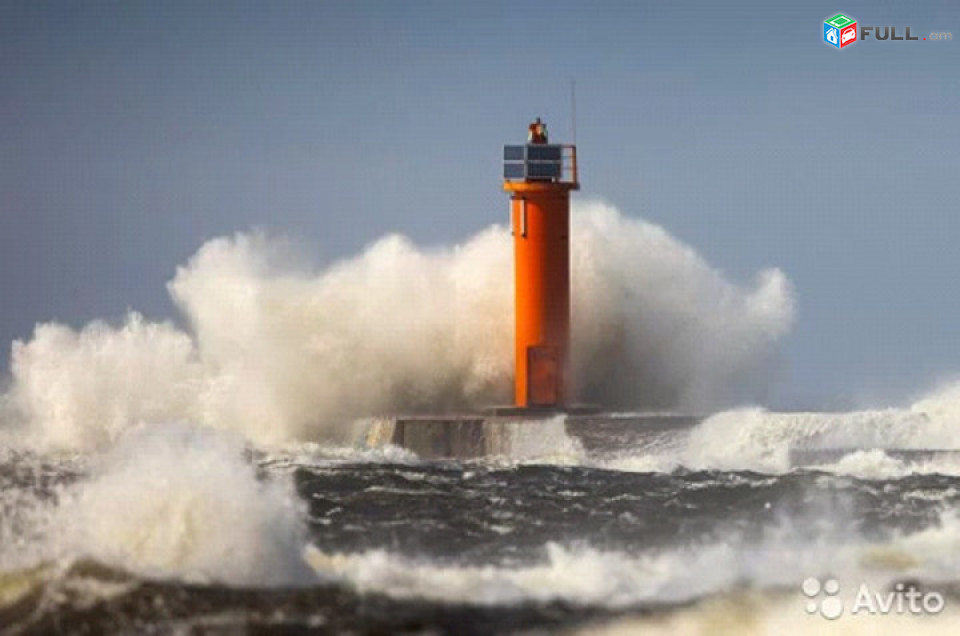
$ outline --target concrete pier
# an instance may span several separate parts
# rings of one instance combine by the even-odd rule
[[[368,430],[366,440],[367,447],[377,447],[390,444],[410,450],[423,459],[463,459],[497,455],[508,456],[519,454],[532,441],[559,429],[569,438],[574,440],[587,452],[613,451],[618,448],[654,446],[661,440],[681,430],[692,428],[702,421],[703,416],[659,413],[621,414],[598,413],[582,415],[540,412],[527,415],[493,415],[471,414],[436,416],[398,416],[377,419]]]

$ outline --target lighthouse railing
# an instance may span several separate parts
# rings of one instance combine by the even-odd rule
[[[570,183],[575,184],[579,183],[578,175],[577,154],[577,150],[576,145],[562,145],[563,153],[562,164],[564,181]]]

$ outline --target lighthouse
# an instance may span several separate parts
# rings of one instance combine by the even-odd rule
[[[515,409],[563,409],[570,404],[571,388],[569,383],[570,319],[570,192],[579,189],[576,145],[549,144],[545,125],[538,118],[530,127],[527,144],[521,145],[505,145],[503,151],[503,189],[509,193],[515,266]]]
[[[530,126],[527,144],[503,146],[503,189],[509,194],[515,265],[515,392],[513,405],[491,408],[483,412],[402,414],[373,418],[364,435],[367,447],[397,446],[411,451],[421,458],[471,458],[487,456],[512,456],[527,452],[524,441],[541,433],[548,437],[559,426],[587,452],[607,452],[626,439],[637,440],[658,439],[664,430],[690,430],[704,419],[698,415],[653,413],[604,413],[603,406],[577,403],[576,387],[571,386],[569,369],[571,336],[570,269],[570,193],[579,189],[576,146],[549,143],[545,125],[538,119]],[[552,417],[557,412],[564,413],[562,418]]]

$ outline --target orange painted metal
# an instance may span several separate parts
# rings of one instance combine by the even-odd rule
[[[511,222],[514,241],[515,273],[515,405],[519,407],[563,407],[570,399],[568,376],[570,340],[570,256],[569,237],[570,219],[569,206],[571,190],[577,190],[575,149],[572,149],[572,158],[564,162],[571,173],[567,181],[530,180],[504,182],[504,190],[511,193]]]

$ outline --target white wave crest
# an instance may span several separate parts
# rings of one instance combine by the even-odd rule
[[[91,558],[140,575],[198,582],[218,582],[236,585],[296,585],[316,581],[301,557],[306,538],[300,507],[290,483],[282,479],[258,480],[254,467],[244,460],[241,442],[217,432],[191,427],[170,425],[146,427],[129,432],[102,460],[91,477],[65,489],[49,523],[48,551],[59,559]]]
[[[140,421],[183,421],[236,431],[263,445],[309,440],[343,445],[354,440],[356,418],[402,412],[439,412],[508,403],[512,384],[512,265],[510,236],[505,228],[495,225],[453,248],[421,249],[399,235],[381,239],[353,258],[316,273],[292,260],[289,245],[255,234],[210,240],[176,275],[168,289],[190,326],[186,333],[167,323],[151,323],[134,313],[119,328],[96,322],[78,331],[56,324],[39,324],[31,341],[14,344],[6,424],[17,419],[35,445],[72,449],[100,448]],[[789,283],[778,270],[763,271],[751,287],[733,285],[690,249],[656,226],[624,216],[608,205],[587,202],[574,207],[572,233],[574,374],[580,400],[607,405],[703,409],[763,397],[770,380],[778,341],[791,325],[793,305]]]
[[[765,530],[760,539],[732,534],[709,543],[651,549],[640,553],[601,549],[588,545],[545,544],[540,561],[524,566],[467,565],[409,557],[380,549],[350,554],[326,553],[312,546],[305,557],[320,575],[343,580],[360,591],[380,593],[399,598],[423,598],[443,602],[497,605],[560,600],[576,604],[615,607],[683,602],[716,595],[723,596],[739,590],[794,590],[798,609],[802,607],[801,582],[810,577],[837,578],[849,592],[864,582],[881,591],[896,581],[912,577],[931,582],[954,580],[957,564],[955,556],[960,538],[960,524],[953,514],[944,514],[937,525],[911,534],[892,536],[882,541],[868,541],[843,522],[844,510],[837,508],[826,526],[801,519],[783,519]]]

